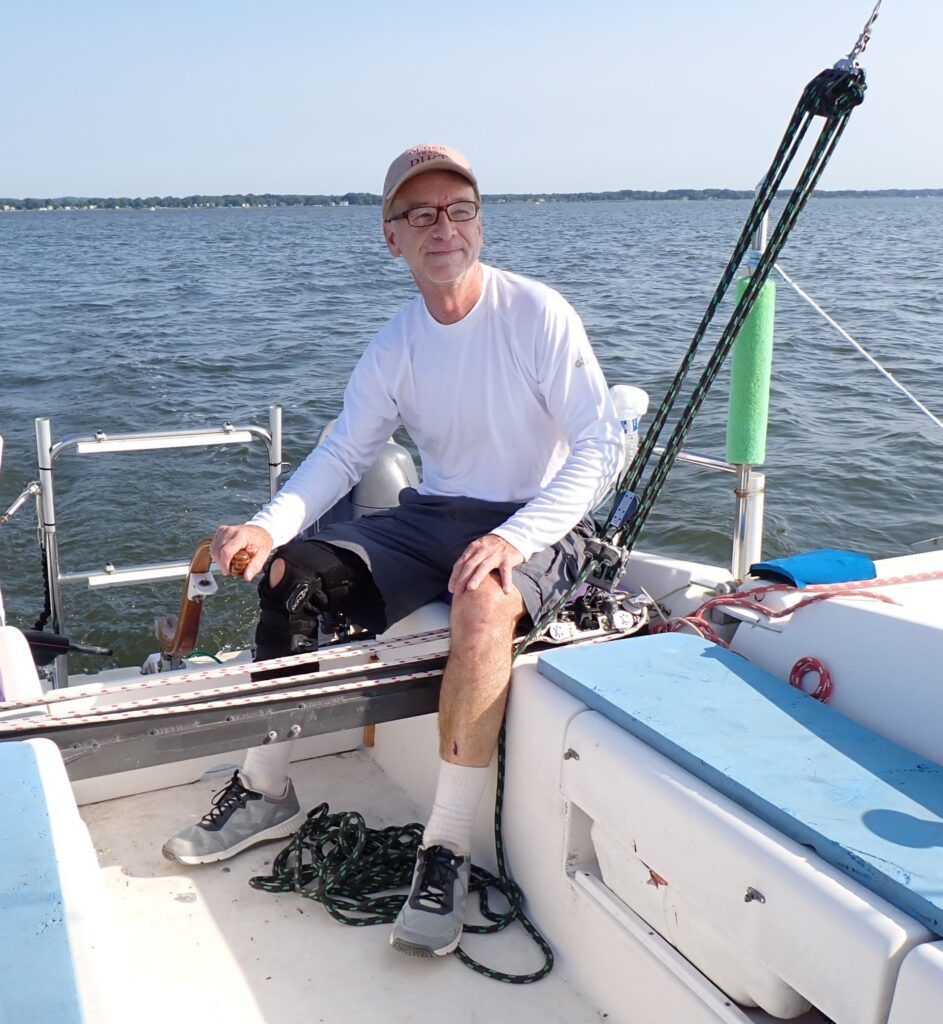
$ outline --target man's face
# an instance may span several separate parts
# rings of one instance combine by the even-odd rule
[[[442,209],[435,225],[423,228],[412,228],[404,218],[384,223],[384,233],[391,255],[403,257],[421,288],[424,282],[434,286],[448,285],[459,281],[477,262],[483,242],[481,214],[469,221],[454,224]],[[475,191],[470,182],[455,172],[431,171],[419,175],[404,184],[397,194],[390,212],[392,217],[419,206],[442,207],[455,202],[476,199]]]

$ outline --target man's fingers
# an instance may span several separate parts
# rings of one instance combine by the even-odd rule
[[[484,563],[478,565],[474,572],[471,575],[465,585],[465,589],[470,590],[476,590],[482,580],[487,576],[488,572]]]
[[[211,547],[211,554],[220,571],[227,575],[237,574],[242,566],[240,559],[233,565],[234,557],[241,552],[250,557],[242,572],[243,578],[249,581],[263,568],[265,561],[272,549],[272,540],[267,531],[262,528],[250,525],[237,526],[223,525],[216,530]]]
[[[232,558],[243,545],[241,541],[241,528],[223,525],[216,530],[211,547],[211,554],[219,567],[224,573],[228,574],[230,570],[230,565]]]
[[[468,564],[460,559],[455,564],[448,585],[449,593],[456,594],[465,589],[468,573]]]
[[[231,564],[233,558],[243,545],[237,540],[233,539],[226,541],[220,548],[218,564],[223,572],[228,575],[232,573]]]
[[[450,592],[454,594],[460,593],[468,587],[473,570],[473,566],[467,565],[460,567],[457,566],[450,581],[449,588]]]
[[[258,552],[251,558],[244,571],[242,577],[246,582],[250,582],[262,569],[265,563],[266,557],[262,552]]]
[[[217,565],[220,571],[227,575],[229,574],[229,566],[231,557],[227,552],[226,545],[218,545],[215,551],[211,550],[213,556],[213,560]]]
[[[210,551],[212,559],[222,571],[226,571],[224,567],[228,567],[228,563],[223,554],[223,548],[226,538],[222,535],[220,530],[217,530],[211,543]]]
[[[466,585],[466,589],[472,590],[476,590],[484,580],[494,571],[498,571],[502,582],[502,588],[504,584],[504,579],[503,562],[499,556],[495,554],[491,554],[481,559],[475,567]]]
[[[460,593],[467,585],[468,580],[474,569],[477,550],[473,548],[477,542],[473,542],[455,562],[448,586],[449,593]]]
[[[470,544],[456,561],[448,585],[449,593],[459,594],[466,590],[476,590],[490,573],[497,572],[502,590],[506,595],[511,593],[513,567],[524,560],[516,548],[494,535],[487,535]]]

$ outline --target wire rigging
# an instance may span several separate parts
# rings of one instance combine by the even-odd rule
[[[938,417],[917,397],[854,338],[835,320],[806,292],[797,283],[782,267],[778,262],[775,266],[776,272],[832,326],[886,378],[897,388],[937,426],[943,429],[943,421]]]

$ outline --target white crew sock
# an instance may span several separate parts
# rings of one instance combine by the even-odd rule
[[[288,781],[287,773],[294,741],[272,743],[248,749],[240,774],[246,787],[251,790],[272,798],[282,797],[286,792]]]
[[[455,764],[441,760],[435,800],[429,821],[424,831],[423,848],[442,844],[461,856],[470,856],[472,831],[478,805],[490,776],[490,767],[472,767]]]

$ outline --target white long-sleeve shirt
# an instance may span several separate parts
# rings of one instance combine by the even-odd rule
[[[494,532],[516,547],[525,558],[559,540],[601,500],[619,468],[623,447],[621,430],[602,374],[577,313],[556,291],[529,279],[483,265],[483,289],[476,306],[457,324],[440,324],[430,314],[420,295],[408,304],[372,339],[353,372],[344,395],[343,410],[329,436],[308,456],[273,500],[250,521],[269,530],[276,545],[287,542],[344,496],[374,461],[396,427],[405,426],[423,461],[420,493],[527,503]]]

